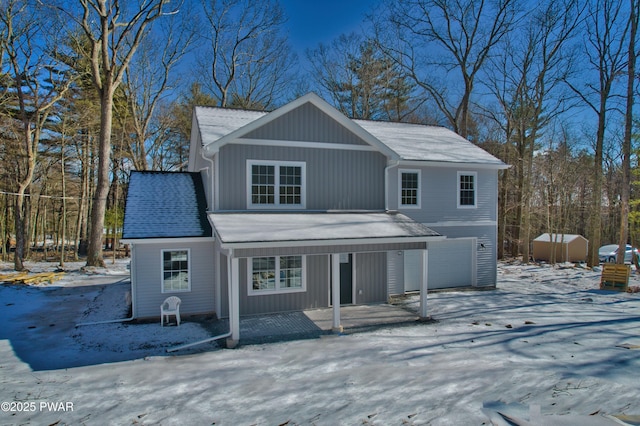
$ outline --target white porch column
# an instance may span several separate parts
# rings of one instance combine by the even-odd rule
[[[427,308],[428,281],[428,250],[424,248],[423,252],[423,256],[422,281],[420,291],[420,296],[419,317],[422,319],[428,319]]]
[[[239,259],[231,257],[230,280],[230,285],[229,292],[230,296],[229,313],[229,322],[231,334],[231,337],[227,339],[227,348],[235,348],[239,341],[240,327],[239,320]]]
[[[340,323],[340,254],[336,253],[331,254],[331,263],[332,285],[332,294],[333,316],[333,323],[332,327],[334,332],[342,332],[342,327]]]

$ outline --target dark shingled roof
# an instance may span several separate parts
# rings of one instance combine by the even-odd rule
[[[207,208],[202,181],[199,173],[174,172],[145,172],[131,171],[125,211],[123,239],[169,238],[192,237],[210,237],[212,232],[206,213]]]

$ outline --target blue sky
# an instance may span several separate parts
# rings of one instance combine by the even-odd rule
[[[365,16],[378,1],[374,0],[281,0],[280,2],[289,20],[287,26],[291,43],[302,60],[306,48],[316,48],[320,42],[328,43],[342,34],[359,30]]]

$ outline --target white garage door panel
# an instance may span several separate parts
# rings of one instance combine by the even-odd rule
[[[472,260],[474,244],[472,239],[449,239],[435,243],[429,243],[428,258],[428,285],[429,289],[447,288],[470,286],[474,285],[472,268],[475,263]]]

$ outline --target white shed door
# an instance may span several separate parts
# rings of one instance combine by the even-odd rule
[[[475,255],[475,239],[468,239],[448,239],[432,243],[429,243],[428,268],[428,289],[463,287],[475,285],[473,281],[474,277],[473,269],[475,265],[473,258]]]
[[[423,252],[422,250],[406,250],[404,253],[404,291],[407,292],[420,290],[421,286],[422,276]]]

